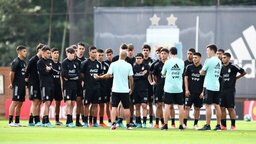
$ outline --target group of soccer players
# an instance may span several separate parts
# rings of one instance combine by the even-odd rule
[[[144,128],[150,127],[155,129],[160,127],[159,121],[161,121],[161,130],[167,130],[169,118],[171,118],[171,128],[175,128],[175,117],[174,104],[178,104],[179,116],[179,130],[186,129],[189,112],[193,104],[194,107],[194,121],[193,128],[201,130],[211,130],[210,122],[211,120],[212,104],[215,108],[217,117],[217,124],[214,130],[227,130],[226,117],[226,109],[228,110],[231,121],[231,129],[236,129],[235,122],[236,117],[235,108],[235,88],[236,80],[244,76],[247,73],[237,65],[233,65],[230,61],[231,55],[219,49],[214,44],[206,46],[208,57],[203,66],[201,63],[201,54],[192,48],[188,49],[187,54],[187,60],[184,61],[177,57],[177,48],[173,47],[170,49],[160,47],[156,49],[157,57],[155,61],[150,57],[151,48],[148,44],[143,45],[141,51],[135,55],[135,47],[131,44],[122,44],[120,47],[120,55],[113,57],[113,51],[109,48],[104,51],[93,46],[88,47],[89,57],[85,58],[84,54],[86,49],[83,43],[69,46],[66,50],[66,57],[60,64],[59,59],[59,51],[55,48],[50,49],[49,46],[40,43],[36,48],[37,54],[30,59],[27,66],[25,62],[27,51],[25,46],[17,46],[18,57],[14,59],[11,65],[10,79],[11,83],[9,87],[13,90],[12,102],[9,109],[9,126],[15,127],[21,126],[19,118],[22,104],[25,100],[27,86],[29,93],[29,100],[32,101],[28,126],[35,126],[54,127],[49,120],[49,109],[54,99],[55,101],[55,125],[62,125],[59,119],[60,109],[60,104],[63,99],[66,104],[66,127],[102,127],[111,126],[114,130],[116,126],[125,127],[122,122],[124,115],[129,117],[126,127],[131,130],[131,127]],[[110,113],[112,92],[115,93],[112,88],[114,75],[101,78],[108,74],[110,65],[116,63],[123,59],[132,66],[132,79],[129,78],[130,94],[129,101],[121,101],[124,103],[114,104],[116,118],[113,120]],[[198,121],[200,117],[200,109],[205,103],[206,113],[206,124],[201,128],[198,127]],[[41,105],[44,105],[42,123],[40,120],[40,111]],[[76,121],[73,123],[73,110],[76,104]],[[105,124],[103,120],[105,112],[108,119],[108,124]],[[153,104],[156,104],[156,110],[154,115],[153,109]],[[153,126],[153,114],[155,117],[155,123]],[[99,114],[99,123],[96,121]],[[12,121],[15,114],[15,122]],[[82,119],[82,123],[80,123],[80,115]],[[149,116],[149,124],[146,123]],[[104,61],[104,54],[107,59]],[[121,77],[119,81],[124,81]],[[127,109],[130,113],[128,116]]]

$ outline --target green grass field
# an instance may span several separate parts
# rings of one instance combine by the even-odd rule
[[[198,131],[191,129],[187,129],[183,131],[179,131],[178,129],[170,129],[167,131],[162,131],[159,129],[138,129],[128,130],[120,128],[116,130],[112,131],[108,128],[73,128],[57,127],[53,128],[37,127],[9,127],[6,120],[0,120],[0,143],[3,144],[11,143],[28,144],[32,144],[45,143],[49,144],[58,143],[62,144],[66,143],[70,144],[83,143],[88,143],[97,144],[101,143],[108,144],[132,144],[130,143],[147,144],[151,143],[158,144],[164,143],[195,144],[255,144],[256,132],[256,122],[251,122],[237,121],[237,131],[229,131]],[[192,127],[192,121],[189,121],[188,125]],[[26,125],[26,122],[22,120],[22,124]],[[204,122],[200,122],[199,125],[202,126]],[[212,122],[212,127],[214,126],[215,122],[216,121]],[[228,120],[228,126],[230,123]]]

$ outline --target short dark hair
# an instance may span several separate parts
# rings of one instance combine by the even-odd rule
[[[128,44],[128,51],[133,51],[134,49],[134,45],[132,44]]]
[[[199,52],[195,52],[193,55],[201,57],[201,54]]]
[[[162,48],[160,52],[164,52],[169,53],[169,50],[166,48]]]
[[[161,49],[164,47],[158,47],[156,50],[156,52],[161,52]]]
[[[39,43],[36,48],[36,52],[37,52],[41,49],[42,49],[45,44]]]
[[[77,45],[74,44],[69,47],[72,47],[73,49],[77,49]]]
[[[98,49],[94,46],[90,46],[89,48],[89,52],[91,52],[91,51],[96,49],[96,50]]]
[[[146,44],[144,44],[142,48],[143,49],[149,49],[150,52],[151,50],[151,49],[150,45]]]
[[[227,52],[226,51],[223,55],[227,56],[227,57],[231,58],[231,54]]]
[[[44,52],[49,50],[50,51],[51,50],[49,46],[48,45],[44,45],[42,49],[40,49]]]
[[[67,47],[65,51],[68,53],[75,53],[75,49],[74,48],[70,46],[71,47]]]
[[[188,51],[192,52],[194,54],[196,52],[194,48],[189,48]]]
[[[101,49],[97,49],[97,52],[99,53],[103,53],[105,52]]]
[[[59,51],[57,48],[53,48],[52,47],[51,52]]]
[[[22,45],[18,45],[20,46],[17,46],[16,51],[20,51],[24,49],[26,49],[26,47]]]
[[[217,52],[221,52],[224,53],[224,50],[222,49],[218,49]]]
[[[143,60],[144,57],[142,53],[141,53],[137,53],[135,57],[142,57]]]
[[[124,44],[121,44],[120,48],[123,50],[129,49],[128,48],[127,44],[123,43]]]
[[[79,42],[78,41],[77,46],[79,45],[85,47],[85,44],[83,42]]]
[[[170,49],[170,53],[173,55],[177,55],[177,48],[175,47],[171,47]]]
[[[113,55],[113,50],[111,48],[107,48],[105,52],[106,53],[112,53]]]
[[[217,46],[215,44],[211,44],[207,46],[208,49],[209,47],[209,49],[214,51],[215,54],[217,51]]]

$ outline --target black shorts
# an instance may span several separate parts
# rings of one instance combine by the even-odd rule
[[[95,87],[93,88],[88,88],[84,89],[83,93],[84,103],[85,104],[96,104],[100,103],[101,99],[101,92],[99,87]]]
[[[25,100],[26,91],[25,86],[23,86],[13,85],[12,91],[13,91],[12,101],[15,101],[24,102]]]
[[[77,89],[75,88],[64,88],[63,94],[64,96],[64,101],[71,100],[72,101],[76,101],[77,93]]]
[[[190,93],[192,94],[188,97],[185,97],[185,106],[189,106],[190,108],[194,103],[194,107],[196,107],[201,108],[203,104],[203,99],[200,98],[200,93]]]
[[[229,90],[224,90],[222,91],[220,96],[221,98],[221,102],[220,106],[222,107],[229,108],[234,108],[235,106],[235,90],[231,89]]]
[[[218,91],[213,91],[205,89],[205,94],[204,103],[207,104],[220,104],[220,95],[219,97],[220,92]]]
[[[153,86],[148,83],[148,103],[153,103],[153,93],[154,95],[153,90]]]
[[[148,102],[148,91],[146,90],[142,90],[144,91],[134,91],[132,94],[132,98],[133,104],[137,104],[146,103]]]
[[[61,87],[60,85],[55,85],[54,88],[54,97],[55,101],[59,101],[63,100],[62,92]]]
[[[77,97],[82,97],[83,99],[83,89],[80,81],[78,81],[77,84]]]
[[[53,101],[54,95],[54,87],[52,87],[46,86],[48,87],[43,86],[42,88],[41,86],[41,93],[42,99],[44,102],[47,101]]]
[[[37,99],[41,100],[41,93],[40,86],[38,85],[29,85],[29,99],[32,100]]]
[[[165,92],[164,95],[164,103],[167,104],[174,104],[183,105],[183,93],[169,93]]]
[[[164,92],[164,91],[163,87],[164,89],[163,85],[156,85],[154,97],[155,103],[162,102],[163,102]]]
[[[121,100],[122,106],[123,104],[124,109],[129,109],[130,103],[130,99],[129,95],[130,97],[129,93],[120,93],[112,92],[112,107],[118,107],[118,106]]]

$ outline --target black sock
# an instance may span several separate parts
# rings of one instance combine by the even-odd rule
[[[198,119],[195,119],[194,121],[194,125],[198,125]]]
[[[55,121],[58,122],[59,122],[59,115],[55,115]]]
[[[119,123],[122,123],[123,122],[123,118],[119,118]]]
[[[89,123],[92,123],[92,118],[94,117],[90,116],[89,117]]]
[[[159,125],[159,118],[156,118],[156,124]]]
[[[76,123],[79,123],[80,118],[80,114],[76,114]]]
[[[40,117],[38,116],[34,116],[35,124],[39,122],[40,122]]]
[[[130,123],[134,122],[133,121],[133,117],[130,117]]]
[[[221,119],[221,125],[225,127],[226,127],[226,119]]]
[[[32,112],[29,117],[29,123],[33,123],[33,117]]]
[[[67,124],[71,123],[70,122],[70,116],[72,116],[68,114],[67,116],[66,123]]]
[[[20,116],[15,116],[15,123],[20,123]]]
[[[49,117],[50,116],[46,115],[46,123],[47,123],[51,122],[49,121]]]
[[[43,116],[42,124],[43,122],[43,124],[47,123],[47,116]]]
[[[103,123],[103,116],[101,116],[100,119],[100,123]]]
[[[175,125],[175,119],[173,118],[171,118],[171,124],[174,125]]]
[[[73,123],[73,118],[71,114],[70,117],[70,123]]]
[[[139,119],[139,117],[136,117],[136,121],[135,119],[136,124],[140,124]]]
[[[82,120],[85,124],[85,115],[80,116],[82,117]]]
[[[84,116],[84,122],[87,123],[88,123],[88,116]]]
[[[130,128],[130,124],[126,124],[127,129],[129,126]]]
[[[186,126],[187,126],[187,119],[184,119],[183,121]]]
[[[13,122],[13,116],[11,115],[9,115],[9,124]]]
[[[113,122],[112,125],[116,125],[116,122]]]
[[[139,117],[139,124],[141,124],[141,117]]]
[[[164,124],[164,118],[162,118],[160,119],[162,124]]]
[[[231,126],[235,126],[235,123],[236,119],[231,119]]]
[[[153,123],[153,116],[151,115],[149,116],[150,120],[149,119],[150,123]]]
[[[146,124],[147,117],[143,117],[143,124]]]
[[[108,122],[111,123],[111,119],[108,119]]]
[[[93,117],[93,124],[97,123],[97,117]]]
[[[117,116],[115,120],[116,121],[118,121],[119,120]]]

